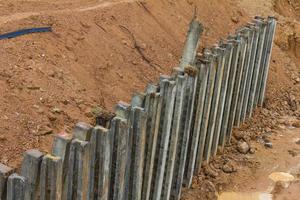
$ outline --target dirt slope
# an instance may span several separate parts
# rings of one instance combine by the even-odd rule
[[[157,80],[160,74],[165,73],[169,74],[171,70],[179,61],[189,21],[194,16],[194,7],[198,7],[197,14],[206,28],[203,39],[203,45],[213,44],[221,37],[226,35],[248,20],[242,9],[236,9],[233,2],[220,0],[204,1],[134,1],[98,1],[94,0],[86,1],[81,0],[67,1],[58,0],[54,1],[27,1],[10,0],[0,3],[0,32],[3,33],[29,27],[53,26],[53,33],[33,34],[13,39],[0,41],[0,94],[0,149],[0,162],[14,166],[18,165],[23,151],[32,148],[39,148],[46,152],[51,148],[52,134],[63,131],[70,132],[75,122],[80,121],[94,122],[91,110],[98,107],[113,110],[114,104],[120,100],[129,101],[133,91],[142,91],[147,83]]]
[[[166,1],[148,0],[144,1],[90,0],[80,0],[70,1],[55,0],[27,1],[9,0],[0,3],[0,33],[11,31],[21,28],[51,25],[54,33],[35,34],[8,40],[0,41],[0,100],[0,162],[16,167],[20,162],[22,152],[27,149],[38,148],[46,152],[51,148],[52,134],[63,131],[70,132],[75,122],[82,121],[93,123],[92,109],[99,107],[111,110],[118,100],[129,101],[133,91],[142,91],[148,82],[157,80],[160,74],[169,72],[179,61],[188,24],[194,13],[195,6],[197,6],[197,15],[206,28],[202,41],[202,46],[211,45],[250,20],[256,15],[275,15],[279,18],[278,31],[274,48],[267,92],[267,99],[263,109],[258,109],[253,119],[248,121],[240,130],[236,130],[235,135],[244,130],[245,140],[249,141],[264,133],[277,130],[279,125],[292,125],[284,116],[292,117],[298,120],[300,115],[299,102],[300,97],[299,40],[299,22],[294,19],[298,16],[297,4],[293,4],[292,9],[285,9],[293,1],[235,0],[198,0]],[[191,199],[197,199],[202,178],[212,181],[219,191],[232,189],[228,183],[234,181],[238,185],[249,173],[242,177],[233,176],[225,183],[202,174],[196,179],[192,196],[184,196]],[[257,169],[256,161],[249,161],[235,151],[235,141],[226,151],[242,162],[241,166],[250,166],[250,171]]]

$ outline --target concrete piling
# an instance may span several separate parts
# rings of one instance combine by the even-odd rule
[[[212,100],[210,109],[209,122],[208,120],[207,135],[204,150],[203,160],[204,160],[209,163],[209,159],[211,155],[211,149],[216,126],[216,120],[220,97],[222,87],[222,80],[223,78],[225,65],[226,55],[225,53],[226,49],[218,47],[217,47],[212,50],[218,55],[217,60],[217,69],[215,78],[215,82],[213,92]]]
[[[7,166],[0,163],[0,198],[1,200],[5,200],[6,198],[7,185],[7,181],[8,177],[12,174],[14,170],[11,168]]]
[[[232,131],[237,108],[238,99],[239,95],[241,82],[243,69],[244,65],[247,47],[247,43],[246,43],[245,39],[238,34],[236,39],[241,41],[241,47],[239,52],[238,53],[238,64],[236,72],[236,76],[234,82],[234,86],[231,103],[230,110],[231,114],[229,116],[227,130],[227,140],[230,141],[231,139]]]
[[[27,182],[26,178],[15,173],[13,174],[12,174],[8,177],[7,186],[7,195],[6,200],[25,200],[25,191],[27,186]]]
[[[215,78],[217,69],[218,62],[217,58],[218,56],[217,54],[213,54],[210,50],[207,49],[204,53],[208,60],[208,70],[209,72],[207,86],[205,93],[205,98],[204,105],[203,114],[201,122],[200,133],[198,145],[197,149],[195,165],[194,170],[194,174],[198,174],[200,172],[203,159],[203,155],[206,137],[207,133],[207,129],[209,120],[211,103],[212,103],[212,99],[215,82]]]
[[[75,139],[71,142],[69,159],[68,166],[68,173],[67,177],[68,183],[67,194],[66,198],[67,200],[76,199],[80,200],[87,199],[88,197],[88,188],[89,170],[89,166],[90,149],[90,145],[87,141],[83,141],[76,139]]]
[[[63,163],[61,158],[50,155],[47,155],[43,157],[41,168],[40,189],[40,199],[43,200],[61,200],[62,198],[62,177]]]
[[[91,136],[92,127],[91,125],[84,122],[80,122],[76,124],[73,130],[73,135],[75,139],[78,139],[82,141],[89,141]]]
[[[158,131],[160,118],[161,114],[161,97],[160,93],[157,93],[157,87],[153,85],[149,85],[146,92],[145,107],[145,111],[148,113],[147,117],[148,117],[147,121],[145,150],[145,159],[143,180],[142,199],[148,200],[150,196],[152,178],[153,170],[155,155],[157,144]]]
[[[27,200],[36,199],[38,195],[38,189],[40,178],[40,170],[43,154],[39,151],[35,149],[31,149],[33,150],[29,150],[24,153],[24,157],[21,168],[21,176],[22,176],[27,179],[27,185],[25,193],[25,200]]]
[[[185,123],[182,120],[183,104],[183,100],[185,96],[185,93],[187,81],[187,75],[178,75],[176,79],[176,91],[174,109],[173,120],[171,129],[169,146],[165,172],[163,184],[163,188],[161,198],[163,200],[169,200],[171,192],[173,175],[176,170],[175,162],[177,153],[179,150],[177,145],[179,141],[179,136],[180,128],[182,127],[182,123]],[[178,161],[177,166],[181,165]]]
[[[235,116],[234,125],[237,127],[239,127],[242,119],[242,112],[244,105],[244,97],[246,89],[246,85],[250,83],[248,82],[247,82],[249,74],[250,58],[252,50],[252,47],[253,35],[251,31],[248,27],[245,27],[239,30],[239,34],[243,37],[247,45],[246,50],[245,60],[243,68],[240,86],[238,97],[236,112]]]
[[[233,95],[236,77],[237,68],[239,59],[239,53],[241,49],[241,40],[238,38],[232,37],[234,38],[228,38],[228,42],[232,43],[233,45],[232,59],[228,81],[228,86],[226,94],[226,98],[224,107],[223,116],[220,132],[220,136],[219,143],[221,147],[221,151],[223,151],[225,144],[226,140],[226,136],[229,120],[230,115],[232,114],[231,109]]]
[[[146,129],[146,123],[147,115],[143,108],[137,107],[133,107],[131,112],[132,130],[131,128],[132,133],[131,133],[133,137],[132,138],[131,166],[130,173],[129,188],[128,199],[137,200],[141,200],[142,191],[143,175],[144,164],[145,156],[144,158],[145,153],[145,149]]]
[[[183,53],[179,66],[182,70],[183,68],[184,70],[185,66],[192,65],[194,65],[196,61],[196,56],[199,44],[199,39],[203,31],[203,27],[201,23],[198,22],[196,18],[194,18],[191,22],[189,26],[189,29],[188,34],[186,38],[185,45]]]
[[[263,50],[264,50],[263,47],[265,38],[266,30],[266,23],[263,22],[259,20],[255,20],[254,22],[257,27],[258,27],[259,31],[259,37],[257,47],[257,51],[255,59],[255,63],[253,71],[253,75],[251,83],[251,87],[250,90],[248,103],[247,108],[247,116],[250,117],[252,116],[253,109],[255,105],[255,97],[257,85],[261,63]]]
[[[241,114],[241,121],[244,122],[247,116],[247,108],[250,94],[251,84],[253,76],[255,63],[255,59],[257,51],[257,47],[259,36],[259,29],[255,24],[249,23],[248,26],[250,28],[253,35],[252,49],[250,57],[249,71],[248,72],[247,82],[244,95],[243,104]]]
[[[258,105],[261,106],[262,106],[264,101],[265,95],[266,86],[268,75],[270,62],[273,43],[275,35],[276,27],[276,19],[273,17],[269,17],[268,20],[268,33],[266,39],[267,39],[267,43],[265,53],[264,59],[263,66],[262,76],[260,84],[259,93]]]
[[[191,119],[189,123],[185,123],[185,131],[182,137],[186,138],[182,143],[178,144],[178,149],[181,149],[181,154],[182,155],[178,156],[180,162],[183,166],[179,168],[178,174],[175,174],[173,184],[172,199],[179,199],[180,197],[182,184],[187,187],[190,187],[192,182],[192,178],[194,174],[197,150],[198,145],[203,112],[205,96],[208,78],[208,69],[210,64],[205,56],[202,56],[200,60],[196,63],[196,68],[198,72],[194,82],[195,86],[193,88],[190,92],[190,98],[188,102],[189,107],[184,105],[184,109],[188,108],[193,111],[185,112],[183,117]],[[191,128],[187,128],[188,125]],[[186,101],[186,97],[184,101]]]
[[[52,148],[52,155],[61,158],[63,164],[62,175],[62,199],[66,199],[67,195],[67,191],[69,183],[67,177],[68,171],[69,164],[68,166],[70,150],[70,146],[72,139],[72,135],[68,134],[59,134],[54,137],[54,140]]]
[[[111,148],[112,138],[107,129],[100,126],[95,126],[92,131],[90,146],[91,150],[90,164],[89,175],[89,199],[108,200],[109,190],[111,162]]]
[[[231,70],[231,66],[233,50],[233,44],[229,42],[227,43],[220,43],[221,47],[225,49],[225,62],[223,76],[221,86],[220,95],[215,122],[215,127],[213,136],[211,152],[211,156],[215,156],[217,154],[217,150],[219,145],[219,141],[224,111],[226,97],[228,89],[229,75]]]
[[[125,187],[125,174],[127,158],[128,144],[128,132],[129,134],[128,128],[127,121],[128,120],[117,117],[116,117],[112,119],[111,127],[109,131],[113,138],[112,148],[111,169],[110,185],[109,200],[116,200],[123,199],[124,197],[125,191],[124,193]]]
[[[150,200],[159,200],[161,197],[166,162],[169,143],[170,132],[171,130],[173,112],[174,108],[175,94],[175,81],[170,81],[165,77],[161,77],[160,88],[160,92],[162,96],[160,100],[161,106],[161,115],[159,123],[158,136],[157,141],[157,145],[155,153],[155,159],[152,178],[151,192]]]

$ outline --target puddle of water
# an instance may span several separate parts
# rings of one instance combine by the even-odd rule
[[[264,193],[242,193],[228,192],[224,192],[226,193],[222,193],[218,198],[218,200],[272,200],[272,194]]]
[[[288,173],[280,172],[275,172],[271,174],[270,173],[269,177],[272,181],[277,182],[291,182],[295,180],[295,177],[292,175]]]

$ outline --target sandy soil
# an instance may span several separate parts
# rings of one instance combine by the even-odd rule
[[[188,24],[194,13],[195,5],[197,9],[197,16],[205,26],[201,46],[210,46],[250,20],[256,15],[275,15],[278,19],[278,28],[274,46],[267,92],[267,97],[264,107],[257,110],[255,116],[240,129],[235,131],[235,138],[226,150],[227,156],[219,156],[212,162],[222,179],[211,176],[211,165],[194,180],[193,190],[185,192],[184,199],[203,199],[207,197],[199,196],[202,189],[215,192],[252,191],[263,192],[255,189],[250,190],[246,183],[257,184],[252,175],[257,173],[255,177],[267,177],[269,171],[259,171],[261,166],[269,169],[268,159],[264,161],[264,155],[273,155],[272,151],[280,147],[279,155],[275,153],[274,159],[281,157],[285,160],[291,157],[285,152],[294,149],[284,149],[291,138],[279,136],[283,143],[278,145],[274,142],[273,150],[266,149],[256,140],[265,134],[273,131],[275,140],[281,128],[285,128],[281,134],[291,131],[289,126],[297,126],[300,115],[299,103],[300,99],[300,49],[299,0],[200,0],[164,1],[148,0],[142,1],[126,0],[75,0],[71,1],[55,0],[8,0],[0,2],[0,33],[8,32],[27,27],[52,26],[54,33],[34,34],[9,40],[0,40],[0,102],[0,162],[15,167],[19,165],[23,151],[32,148],[38,148],[46,152],[51,148],[52,136],[59,132],[70,132],[75,122],[82,121],[93,123],[94,117],[93,111],[100,108],[113,111],[113,107],[118,100],[129,101],[134,91],[143,91],[146,83],[157,80],[160,74],[165,73],[169,74],[171,70],[179,61]],[[254,145],[256,152],[251,158],[236,152],[236,143],[240,138]],[[228,161],[233,161],[238,172],[229,174],[223,173],[221,169]],[[293,137],[299,133],[293,131]],[[291,184],[291,189],[297,187]],[[281,161],[271,160],[275,163]]]

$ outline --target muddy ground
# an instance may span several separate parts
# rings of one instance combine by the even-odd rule
[[[215,193],[238,191],[249,192],[273,192],[277,200],[290,191],[277,186],[270,191],[264,188],[274,185],[267,179],[271,172],[279,170],[291,173],[297,178],[299,171],[289,171],[295,164],[279,164],[288,161],[294,163],[294,159],[299,160],[297,146],[290,141],[300,136],[299,130],[292,127],[299,127],[300,113],[300,0],[193,0],[165,1],[147,0],[143,1],[125,0],[75,0],[71,1],[55,0],[41,0],[37,1],[21,0],[0,1],[0,34],[26,27],[53,26],[53,33],[35,34],[13,39],[0,41],[0,134],[0,162],[15,167],[20,164],[23,150],[38,148],[45,152],[50,151],[53,134],[60,132],[71,132],[74,122],[83,121],[93,123],[95,110],[104,109],[112,111],[116,102],[120,100],[129,101],[134,91],[143,91],[147,83],[156,81],[160,74],[169,74],[179,61],[189,21],[193,16],[197,6],[197,16],[206,28],[200,46],[210,46],[250,20],[256,15],[268,16],[273,15],[278,18],[278,26],[273,51],[265,105],[257,110],[252,119],[246,122],[239,130],[235,130],[235,138],[227,148],[225,156],[219,156],[210,164],[206,166],[204,172],[194,179],[193,190],[185,191],[183,199],[201,199],[216,198]],[[236,143],[241,140],[245,141],[255,150],[254,154],[242,155],[236,151]],[[290,187],[294,193],[286,199],[298,198],[299,185],[295,180]],[[273,143],[273,149],[265,148],[262,137]],[[212,195],[200,196],[201,191],[210,188]],[[232,173],[224,173],[223,166],[229,167],[234,169]],[[259,178],[264,179],[261,186],[257,186]],[[278,168],[269,168],[278,164]]]

